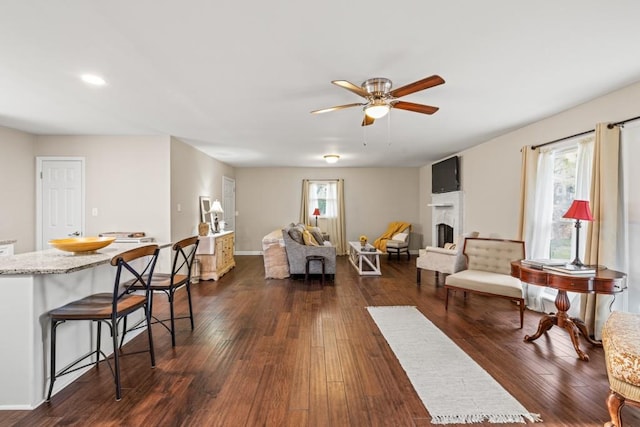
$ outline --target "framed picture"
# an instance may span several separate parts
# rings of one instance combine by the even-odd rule
[[[199,196],[200,204],[201,222],[206,223],[213,224],[213,214],[209,212],[211,208],[211,201],[210,197],[206,196]]]

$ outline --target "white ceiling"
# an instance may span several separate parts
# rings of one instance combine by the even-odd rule
[[[637,0],[439,1],[326,0],[313,2],[294,0],[108,0],[0,0],[0,125],[45,134],[172,135],[233,166],[325,166],[321,155],[334,152],[341,156],[339,167],[421,166],[640,80],[640,24],[640,4]],[[388,77],[397,87],[434,74],[444,77],[446,84],[406,96],[403,100],[441,107],[433,116],[398,110],[367,128],[360,127],[363,113],[359,107],[311,116],[310,110],[362,101],[357,95],[329,83],[339,78],[358,84],[371,77]],[[82,73],[99,73],[109,82],[103,88],[89,87],[78,79]]]

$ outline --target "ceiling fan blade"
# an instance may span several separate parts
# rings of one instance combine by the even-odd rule
[[[392,107],[395,108],[426,114],[433,114],[440,109],[437,107],[413,103],[401,101],[396,102],[392,103]]]
[[[444,79],[437,75],[433,75],[423,79],[406,85],[391,91],[390,95],[396,98],[402,97],[415,92],[423,90],[445,83]]]
[[[367,98],[372,95],[360,87],[352,83],[345,80],[335,80],[330,83],[332,83],[346,89],[360,96]]]
[[[370,125],[374,123],[375,119],[372,118],[365,114],[362,122],[361,126],[366,126]]]
[[[331,107],[328,108],[311,111],[312,114],[317,114],[329,112],[344,109],[353,107],[367,105],[364,103],[351,103],[353,104],[349,104]]]

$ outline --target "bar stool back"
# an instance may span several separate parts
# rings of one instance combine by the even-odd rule
[[[152,324],[159,323],[171,334],[172,344],[175,348],[175,320],[182,319],[190,319],[191,329],[194,330],[194,319],[192,307],[191,288],[191,274],[196,252],[199,242],[198,236],[193,236],[181,240],[175,243],[172,247],[175,253],[170,274],[164,273],[154,273],[149,285],[151,290],[150,299],[150,304],[152,315]],[[170,316],[168,319],[160,319],[153,314],[153,302],[154,292],[163,292],[167,295],[169,304]],[[174,310],[174,295],[177,290],[184,286],[186,289],[188,300],[189,311],[188,315],[176,317]],[[141,283],[130,288],[133,290],[145,290]],[[136,325],[129,330],[135,329],[140,326]]]
[[[107,362],[114,376],[116,391],[116,400],[120,400],[121,396],[120,365],[120,349],[118,345],[118,325],[120,320],[130,314],[140,309],[144,310],[146,324],[150,325],[151,315],[148,279],[152,278],[159,251],[158,245],[149,245],[125,251],[113,257],[110,263],[117,268],[115,278],[113,293],[106,293],[94,294],[52,310],[48,313],[51,321],[51,345],[50,384],[46,401],[50,401],[55,380],[59,377],[91,365],[97,365],[103,361]],[[65,322],[78,320],[97,322],[97,340],[96,349],[89,352],[56,373],[56,333],[58,326]],[[105,353],[101,349],[101,331],[103,322],[109,326],[111,332],[113,345],[113,368]],[[151,327],[147,327],[149,346],[149,350],[151,361],[151,366],[155,368],[155,357]],[[143,294],[130,294],[132,286],[139,286],[146,290]],[[95,355],[96,360],[88,362],[78,367],[82,362]],[[132,264],[136,259],[141,261]]]

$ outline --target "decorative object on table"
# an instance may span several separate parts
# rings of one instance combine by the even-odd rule
[[[201,222],[209,224],[210,230],[213,226],[213,215],[211,212],[211,199],[206,196],[199,196],[200,206]]]
[[[312,215],[315,216],[315,226],[318,227],[318,216],[322,215],[321,214],[319,208],[315,208],[314,213],[313,211]]]
[[[109,245],[115,241],[117,237],[75,237],[71,238],[55,239],[49,241],[48,243],[55,248],[60,250],[77,254],[85,254],[93,252]]]
[[[205,236],[209,235],[210,228],[209,224],[205,222],[201,222],[198,226],[198,234],[201,236]]]
[[[383,307],[367,307],[367,310],[406,373],[417,394],[432,417],[431,424],[513,423],[542,422],[539,414],[531,413],[510,394],[498,382],[419,311],[414,306],[385,306]]]
[[[359,238],[360,243],[363,248],[366,247],[366,246],[368,239],[366,235],[361,235]]]
[[[589,201],[585,200],[574,200],[567,212],[563,216],[563,218],[575,219],[576,237],[576,247],[575,258],[570,264],[580,267],[584,266],[579,257],[579,251],[580,247],[579,242],[581,224],[581,220],[589,221],[593,220],[589,205]]]
[[[220,232],[219,225],[218,214],[224,212],[220,202],[217,198],[212,204],[211,208],[209,212],[214,214],[213,227],[213,231],[214,233],[218,233]]]
[[[226,221],[222,220],[218,222],[219,226],[221,232],[224,232],[225,230],[226,225]]]

